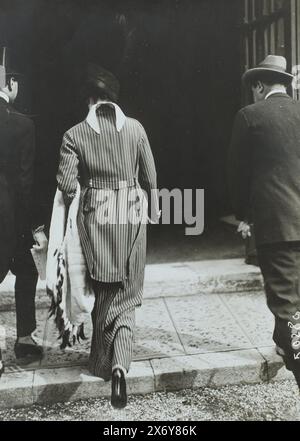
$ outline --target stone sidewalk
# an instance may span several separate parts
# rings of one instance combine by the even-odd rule
[[[282,367],[281,359],[275,355],[272,340],[273,319],[265,304],[261,277],[258,269],[244,264],[241,259],[192,262],[171,264],[149,265],[146,269],[144,305],[137,311],[137,326],[135,340],[134,360],[128,378],[128,394],[143,394],[156,391],[219,385],[271,381],[275,378],[289,378],[290,374]],[[91,338],[61,352],[53,322],[47,319],[47,308],[49,304],[41,282],[38,293],[38,328],[36,334],[39,343],[44,345],[45,355],[42,361],[28,366],[20,366],[15,363],[13,348],[15,337],[15,316],[13,298],[13,277],[9,276],[1,288],[0,323],[6,330],[6,346],[5,355],[6,371],[0,382],[0,407],[24,406],[36,403],[47,403],[110,395],[110,383],[90,375],[86,368]],[[91,322],[86,324],[86,335],[91,337]]]

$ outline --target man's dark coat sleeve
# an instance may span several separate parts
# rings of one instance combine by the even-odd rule
[[[233,127],[228,159],[228,179],[230,199],[234,213],[237,219],[251,221],[249,213],[250,201],[250,191],[251,169],[251,152],[249,146],[249,129],[247,120],[242,110],[240,110],[236,115]]]
[[[34,167],[35,149],[35,133],[33,123],[28,119],[23,135],[22,139],[20,141],[20,152],[19,175],[18,174],[19,181],[18,190],[19,196],[19,202],[29,219],[31,216],[30,211],[31,205],[31,201],[33,186]]]
[[[19,219],[21,226],[21,230],[26,231],[33,229],[33,230],[44,223],[41,207],[36,198],[36,189],[34,183],[34,175],[35,155],[36,151],[35,144],[35,129],[33,121],[28,118],[24,118],[23,135],[19,141],[19,160],[18,187],[17,195],[18,194],[19,215],[22,216],[23,220]]]

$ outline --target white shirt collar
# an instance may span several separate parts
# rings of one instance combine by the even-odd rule
[[[9,98],[4,92],[0,91],[0,97],[4,99],[8,104],[9,102]]]
[[[269,96],[270,96],[274,94],[281,93],[281,94],[283,93],[287,93],[281,89],[274,89],[272,90],[268,93],[267,94],[265,97],[266,100]]]
[[[93,130],[95,130],[99,135],[100,133],[100,129],[96,112],[99,107],[103,104],[107,104],[114,107],[116,118],[116,128],[118,132],[120,132],[125,123],[126,119],[126,116],[117,104],[109,101],[100,101],[90,107],[89,112],[86,119],[87,122]]]

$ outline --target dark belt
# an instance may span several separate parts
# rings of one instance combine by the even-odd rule
[[[87,188],[102,189],[107,189],[116,190],[133,187],[135,186],[137,182],[137,178],[134,177],[126,180],[112,181],[107,181],[99,179],[93,178],[87,179],[83,181],[83,186]]]

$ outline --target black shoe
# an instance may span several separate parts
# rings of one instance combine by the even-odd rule
[[[4,372],[4,364],[2,360],[2,356],[1,351],[0,349],[0,379],[1,377]]]
[[[119,409],[124,408],[127,404],[126,382],[124,372],[120,369],[115,369],[113,370],[112,375],[112,386],[111,401],[111,405],[115,408]]]
[[[31,344],[23,343],[19,343],[18,340],[15,342],[14,351],[17,359],[21,359],[28,360],[29,362],[37,360],[42,358],[43,354],[43,348],[37,344],[33,338],[31,338],[33,343]]]

